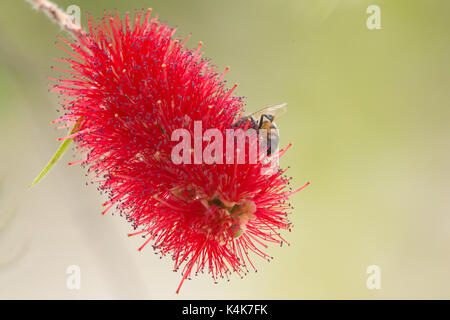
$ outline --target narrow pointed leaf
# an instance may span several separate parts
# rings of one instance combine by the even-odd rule
[[[51,169],[60,159],[67,150],[70,145],[73,141],[73,138],[67,138],[69,139],[64,140],[59,147],[51,159],[40,173],[34,180],[30,186],[29,184],[29,188],[33,186],[41,180]],[[70,132],[69,135],[70,135],[78,131],[79,127],[81,121],[78,121],[74,126]]]
[[[72,142],[74,140],[70,138],[71,139],[66,139],[59,147],[51,159],[45,167],[35,179],[31,185],[28,187],[31,187],[41,180],[50,170],[58,161],[65,152]]]

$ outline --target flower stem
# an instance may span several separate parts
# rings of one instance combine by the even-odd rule
[[[84,33],[84,32],[80,26],[76,25],[73,21],[72,17],[65,12],[61,9],[54,3],[50,1],[46,0],[25,0],[28,2],[37,10],[44,12],[51,20],[59,24],[61,28],[69,32],[73,36],[75,36]]]

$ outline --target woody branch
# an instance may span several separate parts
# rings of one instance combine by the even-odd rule
[[[81,27],[75,24],[71,16],[69,15],[61,9],[54,3],[50,1],[46,0],[25,0],[28,2],[37,10],[44,12],[50,19],[60,25],[62,29],[66,30],[74,36],[78,35],[84,32]]]

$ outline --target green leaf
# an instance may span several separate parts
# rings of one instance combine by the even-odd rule
[[[67,150],[70,145],[73,141],[73,138],[70,138],[63,141],[51,159],[40,173],[34,180],[30,186],[29,184],[29,188],[30,188],[40,181],[51,169],[60,159]],[[79,119],[70,132],[69,135],[70,135],[78,131],[80,124],[81,121]]]
[[[59,147],[51,159],[45,167],[40,173],[34,180],[32,184],[28,187],[31,187],[41,180],[50,170],[58,161],[65,152],[72,142],[74,140],[70,138],[71,139],[66,139]]]

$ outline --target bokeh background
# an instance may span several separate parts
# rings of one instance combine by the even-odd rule
[[[205,54],[221,69],[232,66],[226,78],[230,84],[239,83],[237,94],[247,97],[248,110],[285,101],[289,103],[289,114],[279,121],[282,146],[292,142],[293,146],[280,163],[288,167],[297,187],[311,180],[311,185],[293,197],[294,210],[291,218],[296,227],[287,236],[292,245],[268,249],[275,258],[271,263],[256,259],[259,273],[214,284],[207,275],[185,283],[180,295],[174,295],[181,275],[172,272],[171,260],[154,255],[151,247],[138,253],[142,239],[126,237],[131,227],[119,216],[101,215],[101,200],[94,186],[85,187],[84,171],[78,166],[66,166],[74,155],[70,151],[40,184],[30,190],[26,187],[46,163],[58,145],[57,138],[63,134],[49,124],[56,116],[57,96],[48,92],[49,76],[58,76],[50,67],[64,54],[54,43],[58,36],[67,36],[42,14],[31,9],[25,1],[1,0],[0,8],[0,298],[45,298],[78,299],[82,298],[205,299],[311,299],[326,298],[337,299],[450,298],[450,148],[450,62],[450,2],[446,0],[398,0],[394,1],[320,0],[311,1],[293,0],[200,0],[186,1],[164,0],[92,1],[57,0],[59,6],[79,5],[83,13],[100,17],[105,9],[117,8],[121,14],[139,8],[152,7],[162,20],[179,27],[178,35],[183,37],[192,32],[189,47],[203,41]],[[380,5],[382,29],[369,31],[366,26],[367,7],[372,4]],[[81,290],[68,290],[66,269],[70,264],[81,267]],[[366,269],[370,264],[381,267],[381,290],[368,290]]]

